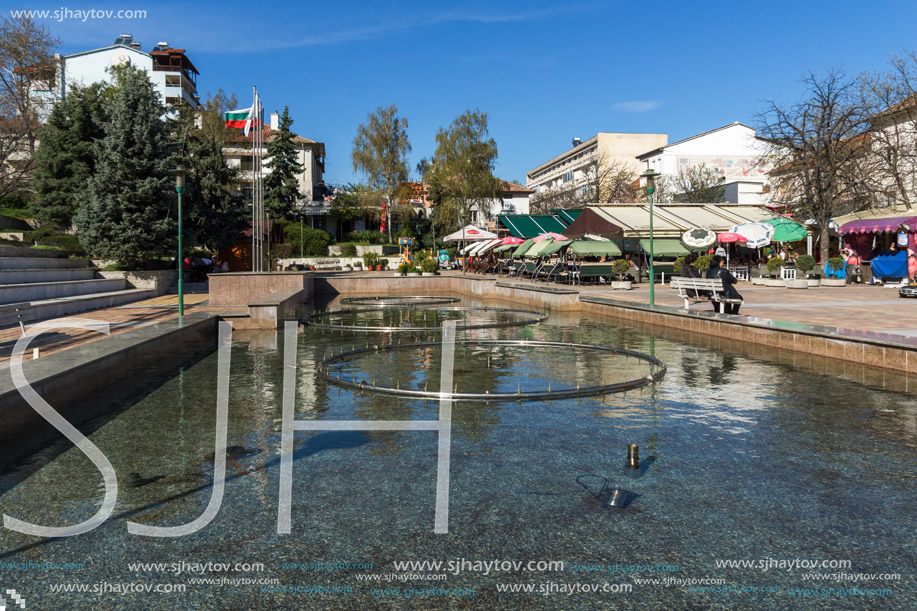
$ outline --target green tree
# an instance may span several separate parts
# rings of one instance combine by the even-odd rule
[[[303,172],[303,166],[298,162],[295,144],[293,140],[294,135],[290,129],[293,122],[289,115],[286,105],[280,117],[279,129],[267,143],[266,150],[269,160],[264,164],[271,170],[264,180],[264,203],[265,209],[270,218],[281,219],[289,215],[297,202],[302,196],[299,190],[299,184],[297,176]]]
[[[186,106],[179,110],[177,118],[170,124],[177,143],[175,165],[181,163],[186,171],[186,179],[183,191],[183,236],[188,247],[198,245],[212,250],[234,245],[238,240],[239,225],[243,222],[245,213],[241,198],[237,196],[239,177],[237,170],[229,167],[224,156],[222,136],[218,130],[209,130],[197,127],[198,112]]]
[[[460,217],[469,220],[472,209],[476,209],[485,218],[490,218],[492,201],[499,198],[501,190],[500,181],[493,175],[497,154],[497,143],[488,136],[488,115],[476,109],[467,111],[452,121],[448,128],[440,128],[436,136],[437,147],[434,156],[430,161],[424,178],[429,187],[429,197],[435,204],[436,226],[452,227],[457,225]]]
[[[390,242],[392,237],[392,225],[391,220],[400,199],[400,195],[409,178],[408,157],[411,147],[407,132],[408,122],[406,118],[398,117],[398,107],[393,104],[387,107],[378,107],[374,113],[368,114],[366,123],[360,125],[352,144],[352,163],[354,171],[365,174],[370,188],[381,196],[388,204],[386,208],[386,224]]]
[[[111,107],[110,118],[104,127],[105,136],[96,145],[96,171],[88,180],[85,198],[74,219],[80,240],[86,250],[103,259],[113,259],[124,265],[135,266],[154,256],[170,252],[176,242],[175,201],[174,181],[170,175],[171,159],[168,148],[169,133],[163,118],[165,108],[146,73],[127,64],[111,68],[119,91]]]
[[[104,137],[103,127],[108,121],[108,112],[103,100],[105,85],[97,83],[87,87],[73,86],[66,98],[55,105],[46,124],[39,132],[39,146],[34,159],[35,169],[31,186],[37,197],[32,204],[33,213],[43,226],[47,224],[66,229],[71,226],[73,217],[76,213],[89,177],[93,175],[96,166],[95,143]]]

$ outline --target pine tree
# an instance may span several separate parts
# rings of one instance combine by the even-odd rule
[[[183,192],[183,232],[184,244],[189,247],[199,246],[209,250],[213,250],[237,244],[239,227],[245,216],[241,198],[234,194],[238,187],[238,171],[228,166],[223,153],[220,131],[206,129],[207,116],[204,117],[205,129],[197,128],[197,113],[186,106],[179,110],[178,118],[170,124],[179,146],[175,164],[181,163],[187,172]]]
[[[88,183],[84,200],[75,218],[80,241],[88,251],[103,259],[113,259],[126,266],[137,266],[152,257],[171,252],[177,241],[175,214],[175,197],[174,182],[169,173],[173,161],[167,147],[168,129],[162,118],[165,108],[145,73],[125,63],[112,69],[119,91],[111,106],[111,117],[104,127],[105,137],[96,144],[96,168]]]
[[[297,153],[290,128],[293,122],[288,113],[286,105],[280,119],[279,129],[267,144],[267,155],[270,159],[264,164],[271,170],[264,180],[264,207],[270,218],[279,219],[289,215],[297,201],[302,195],[299,191],[299,184],[296,176],[303,172],[303,166],[297,160]]]
[[[40,144],[35,157],[35,171],[31,186],[38,197],[32,204],[33,213],[43,226],[47,224],[66,229],[70,228],[89,178],[95,172],[96,160],[94,148],[95,142],[104,136],[103,125],[108,122],[108,114],[103,101],[104,84],[94,84],[88,87],[75,86],[69,92],[66,98],[55,105],[45,126],[39,132]]]

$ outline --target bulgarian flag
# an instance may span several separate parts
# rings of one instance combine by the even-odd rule
[[[254,115],[253,107],[249,108],[229,111],[225,113],[226,126],[232,128],[240,128],[244,130],[244,135],[247,137],[252,126],[252,122]]]

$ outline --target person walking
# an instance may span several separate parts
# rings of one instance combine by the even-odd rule
[[[846,264],[847,284],[856,283],[860,283],[860,270],[861,260],[859,256],[855,251],[848,249],[847,251],[848,255],[846,259]]]
[[[718,279],[722,280],[724,290],[722,294],[726,299],[732,299],[741,300],[742,296],[737,291],[734,286],[738,281],[723,265],[725,258],[717,255],[711,261],[710,266],[706,274],[706,278],[711,279]],[[724,309],[725,313],[730,314],[739,314],[740,303],[724,303]],[[714,310],[718,311],[716,302],[713,302]]]

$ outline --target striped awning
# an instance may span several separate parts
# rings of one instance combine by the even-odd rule
[[[514,237],[525,239],[533,238],[542,234],[551,232],[562,233],[567,226],[557,215],[498,215],[497,218],[500,223],[509,230]]]

